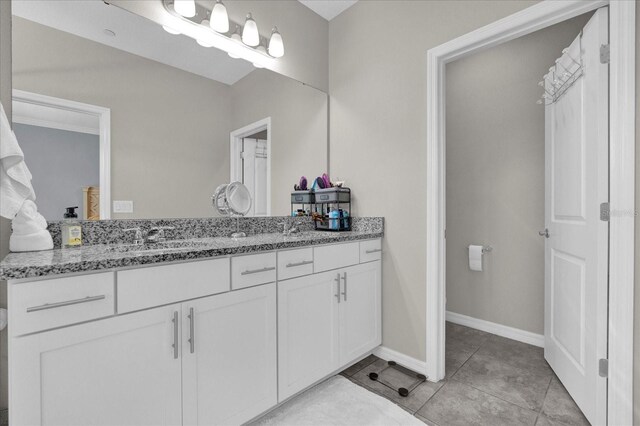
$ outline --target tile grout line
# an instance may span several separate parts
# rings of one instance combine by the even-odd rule
[[[499,396],[493,394],[484,390],[478,388],[470,384],[460,380],[454,377],[460,369],[462,369],[475,354],[487,343],[491,340],[491,336],[488,337],[468,359],[453,373],[449,379],[465,385],[470,387],[478,391],[496,398],[506,403],[513,405],[522,409],[525,409],[536,413],[536,421],[537,423],[538,416],[542,409],[551,383],[552,376],[547,387],[544,398],[542,400],[541,408],[537,411],[527,407],[523,407],[518,404],[506,400]],[[505,362],[505,364],[517,369],[524,371],[522,368],[517,367]]]
[[[546,401],[551,384],[553,380],[553,377],[552,377],[548,384],[547,389],[544,396],[541,407],[536,416],[535,422],[534,425],[537,425],[538,421],[539,418],[542,413],[543,407],[544,409],[544,404]]]
[[[484,394],[488,395],[497,399],[501,400],[501,401],[519,408],[525,410],[535,413],[537,412],[536,410],[529,408],[520,406],[519,404],[506,400],[503,398],[486,391],[478,388],[471,384],[462,381],[458,379],[451,379],[458,383],[459,383],[472,388]]]
[[[478,347],[465,361],[454,373],[453,372],[449,378],[450,379],[444,379],[444,383],[434,392],[434,394],[429,397],[421,407],[416,410],[416,413],[422,409],[426,404],[438,394],[453,377],[471,358],[478,351],[482,345],[482,344],[478,346]],[[445,362],[446,364],[446,359]]]

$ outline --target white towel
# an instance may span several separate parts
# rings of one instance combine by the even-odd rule
[[[24,155],[10,126],[2,104],[0,102],[0,216],[11,219],[13,231],[9,241],[10,251],[25,251],[48,250],[53,248],[52,238],[47,229],[46,220],[38,212],[35,202],[35,193],[31,184],[32,176],[24,161]]]
[[[26,199],[35,200],[35,194],[31,182],[32,176],[27,167],[24,161],[24,155],[18,144],[16,137],[10,126],[2,104],[0,104],[0,216],[10,219],[14,218],[22,206]]]

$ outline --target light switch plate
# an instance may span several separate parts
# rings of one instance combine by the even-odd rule
[[[113,201],[113,212],[116,213],[133,213],[133,201],[127,200],[116,200],[118,201]]]

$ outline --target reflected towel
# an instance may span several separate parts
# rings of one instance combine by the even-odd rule
[[[24,155],[18,144],[16,137],[10,126],[2,104],[0,104],[0,216],[10,219],[14,218],[22,206],[26,199],[35,200],[35,194],[31,182],[32,176],[27,167],[24,161]]]

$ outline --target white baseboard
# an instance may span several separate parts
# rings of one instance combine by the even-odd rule
[[[372,353],[376,356],[387,361],[391,360],[396,362],[400,365],[410,369],[418,373],[425,374],[426,376],[426,362],[419,360],[396,351],[383,346],[379,346],[374,349]]]
[[[453,323],[469,327],[518,341],[544,348],[544,335],[537,334],[523,330],[487,321],[448,311],[446,313],[446,320]]]

